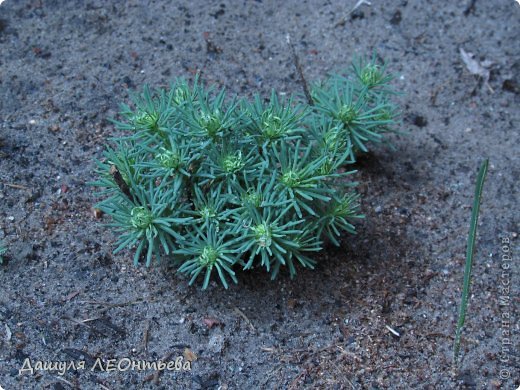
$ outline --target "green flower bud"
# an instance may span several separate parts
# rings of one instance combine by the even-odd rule
[[[224,157],[223,161],[222,162],[222,167],[226,173],[234,173],[238,171],[243,168],[245,164],[242,160],[242,155],[240,151],[235,154],[230,154]]]
[[[217,250],[211,246],[206,246],[205,248],[204,246],[202,253],[199,257],[199,264],[204,266],[209,267],[213,266],[216,262],[218,258],[219,254]]]
[[[337,117],[344,125],[348,125],[350,124],[357,118],[358,114],[355,108],[350,105],[343,105],[337,115]]]
[[[266,223],[265,222],[252,228],[255,234],[255,239],[258,244],[263,247],[268,247],[271,245],[272,241],[272,230],[270,226]]]
[[[148,228],[152,224],[153,220],[153,216],[151,212],[147,208],[143,207],[134,207],[131,211],[131,223],[134,228],[141,230]]]
[[[300,179],[298,174],[294,171],[291,170],[286,172],[282,175],[281,181],[284,184],[288,187],[293,187],[297,186],[300,182]]]
[[[383,78],[383,74],[381,71],[379,66],[375,64],[367,64],[361,71],[359,76],[362,83],[366,86],[370,88],[375,86],[379,84]]]
[[[176,170],[180,168],[181,164],[181,160],[180,155],[176,153],[162,148],[163,152],[157,155],[156,154],[156,159],[159,161],[160,165],[166,168],[172,169]]]

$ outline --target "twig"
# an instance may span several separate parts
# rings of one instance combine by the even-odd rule
[[[364,0],[359,0],[350,11],[345,14],[340,21],[337,22],[334,27],[337,27],[345,24],[347,17],[359,7],[363,4],[371,5],[372,4],[368,1]]]
[[[445,86],[450,84],[450,81],[447,81],[440,85],[431,93],[430,100],[431,105],[435,107],[436,105],[437,107],[437,97],[439,93]]]
[[[387,325],[385,325],[386,329],[390,331],[394,336],[399,337],[400,337],[400,334],[395,330],[389,326]]]
[[[115,165],[112,165],[110,169],[110,173],[112,176],[115,182],[122,192],[131,200],[132,200],[132,196],[129,188],[127,184],[124,180],[121,174],[118,169]]]
[[[463,13],[466,17],[467,16],[475,11],[475,8],[476,0],[470,0],[469,4],[468,5],[464,11]]]
[[[106,334],[93,327],[92,327],[84,322],[70,317],[64,316],[60,319],[68,320],[74,323],[74,324],[82,326],[97,333],[101,335],[106,336]]]
[[[354,353],[349,351],[347,351],[341,346],[337,346],[337,348],[340,352],[343,355],[348,356],[357,361],[360,362],[362,361],[362,359]]]
[[[89,301],[91,300],[77,302],[83,304],[91,304],[105,306],[110,308],[117,307],[127,306],[137,304],[142,302],[141,298],[138,300],[125,302],[119,303],[113,303],[97,301]]]
[[[72,388],[76,388],[76,386],[72,383],[64,378],[60,376],[55,376],[55,378],[72,387]]]
[[[78,320],[70,317],[64,316],[60,319],[68,320],[78,325],[83,326],[89,329],[91,329],[91,327],[83,322],[83,321]]]
[[[290,34],[287,34],[286,38],[287,42],[291,49],[293,57],[293,60],[301,81],[304,92],[305,95],[309,105],[313,107],[314,103],[308,87],[308,84],[304,76],[303,69],[302,69],[300,61],[295,48],[291,41]]]
[[[81,321],[84,323],[91,322],[101,320],[104,318],[102,317],[96,317],[92,318],[88,318]]]
[[[430,337],[443,337],[445,338],[450,336],[445,335],[445,334],[437,332],[432,332],[430,333],[425,334],[425,337],[429,338]]]
[[[147,382],[152,381],[156,386],[159,382],[159,377],[162,371],[160,370],[158,370],[144,378],[142,382],[144,383]],[[164,355],[162,359],[159,359],[163,362],[165,362],[170,359],[170,358],[173,354],[173,352],[170,352],[165,355]]]
[[[307,360],[316,355],[329,350],[338,349],[341,351],[345,351],[341,348],[342,343],[335,343],[337,344],[333,344],[317,349],[308,348],[300,349],[296,349],[289,351],[287,351],[288,355],[293,355],[301,354],[305,355],[303,360]],[[343,354],[346,354],[346,350],[345,353]]]
[[[150,321],[147,320],[145,326],[145,328],[143,336],[143,347],[144,351],[147,351],[148,347],[149,336],[150,326]]]
[[[289,386],[289,389],[297,389],[298,387],[298,383],[301,379],[307,375],[308,371],[309,370],[305,369],[300,372],[291,383]]]
[[[71,293],[67,296],[62,299],[62,302],[67,302],[71,300],[82,292],[82,290],[77,290]]]
[[[3,182],[4,185],[9,187],[18,189],[29,190],[29,188],[25,186],[17,184],[11,183],[9,183]]]
[[[244,319],[249,326],[253,332],[256,332],[255,328],[252,323],[249,319],[241,310],[236,307],[234,308],[235,312]]]

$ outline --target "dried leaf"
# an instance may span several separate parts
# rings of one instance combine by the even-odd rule
[[[220,321],[217,319],[210,317],[208,317],[203,319],[203,323],[210,329],[214,327],[214,326],[221,325],[221,321]]]
[[[82,290],[79,290],[72,292],[64,298],[63,297],[62,301],[65,302],[69,301],[78,295],[81,291]]]
[[[474,75],[477,75],[483,78],[484,82],[487,83],[490,76],[490,72],[489,68],[491,67],[492,63],[491,61],[487,60],[480,62],[474,58],[474,54],[466,52],[463,48],[459,48],[461,57],[467,68],[470,73]]]
[[[183,354],[185,359],[191,362],[192,362],[198,359],[195,353],[188,348],[185,348],[184,352]]]
[[[294,309],[297,305],[298,304],[297,300],[293,299],[288,299],[287,301],[287,305],[289,309]]]

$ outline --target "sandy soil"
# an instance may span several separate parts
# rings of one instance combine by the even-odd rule
[[[514,389],[520,385],[518,338],[518,196],[519,158],[520,6],[514,1],[373,1],[344,17],[356,1],[189,1],[6,1],[0,7],[0,230],[10,250],[0,270],[0,386],[7,389],[229,388],[422,389]],[[206,292],[191,286],[167,267],[133,268],[130,251],[113,256],[115,236],[92,214],[93,190],[85,184],[94,178],[93,168],[109,137],[117,132],[107,119],[116,115],[118,104],[127,101],[129,90],[143,85],[162,86],[178,75],[190,78],[199,70],[207,82],[227,87],[230,92],[245,95],[258,91],[267,95],[271,88],[290,93],[302,92],[285,36],[290,33],[309,81],[346,66],[353,57],[377,51],[396,75],[394,86],[401,91],[405,135],[391,138],[397,149],[378,148],[358,164],[365,219],[357,224],[359,235],[343,239],[341,248],[326,250],[316,271],[301,270],[294,281],[284,274],[272,283],[266,274],[240,273],[239,285],[225,290],[213,283]],[[454,330],[461,291],[465,250],[475,180],[479,163],[489,156],[490,169],[484,191],[470,305],[462,343],[462,359],[457,371],[451,365]],[[151,361],[195,356],[190,372],[138,370],[116,371],[89,370],[96,359]],[[18,374],[25,360],[36,361],[86,362],[86,368]],[[460,58],[459,49],[474,53],[478,61],[492,60],[490,81],[486,84],[470,73]],[[500,285],[510,283],[509,306],[500,305]],[[506,248],[514,253],[507,271],[502,256]]]

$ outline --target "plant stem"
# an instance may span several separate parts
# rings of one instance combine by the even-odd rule
[[[292,43],[290,37],[289,33],[286,38],[287,42],[291,49],[295,66],[301,81],[305,96],[309,105],[313,107],[314,103],[308,87],[308,84],[304,76],[303,70],[298,56],[295,47]]]
[[[115,165],[112,165],[110,169],[110,173],[112,176],[115,182],[118,186],[122,192],[128,199],[132,201],[132,196],[129,188],[118,169]]]

